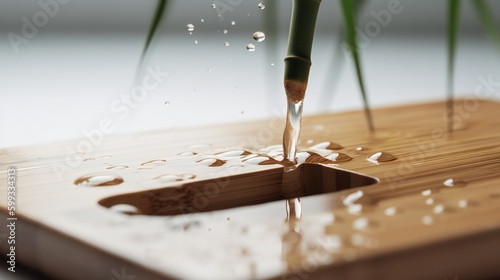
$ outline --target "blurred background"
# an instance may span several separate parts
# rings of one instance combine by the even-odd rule
[[[112,121],[112,134],[179,127],[188,127],[248,121],[285,115],[285,96],[282,84],[283,67],[291,8],[291,0],[169,0],[168,11],[153,42],[142,69],[136,72],[157,1],[111,0],[46,0],[32,1],[2,0],[0,4],[0,90],[0,148],[84,137],[83,131],[97,129],[104,118]],[[421,0],[417,1],[405,0],[398,1],[368,0],[359,13],[359,40],[362,63],[370,104],[377,107],[446,99],[446,63],[447,1]],[[338,0],[323,0],[319,15],[312,57],[313,64],[304,109],[306,115],[363,108],[352,62],[342,43],[339,32],[343,27]],[[471,2],[463,0],[455,73],[455,91],[457,96],[472,97],[476,88],[485,80],[496,81],[490,98],[500,100],[500,48],[487,35]],[[496,19],[500,18],[500,1],[487,1]],[[252,34],[257,31],[265,32],[266,38],[261,42],[254,41]],[[255,51],[247,51],[247,44],[254,44]],[[194,27],[190,35],[187,24]]]

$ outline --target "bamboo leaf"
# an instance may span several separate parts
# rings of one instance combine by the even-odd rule
[[[453,86],[454,82],[454,67],[456,48],[456,43],[458,34],[459,26],[459,22],[461,2],[460,0],[449,0],[448,5],[448,67],[447,90],[448,94],[447,103],[447,115],[448,131],[451,132],[453,131],[453,126],[454,106],[453,102],[454,98],[454,90]]]
[[[345,26],[342,25],[338,30],[336,44],[330,65],[329,69],[327,71],[329,74],[329,78],[325,80],[323,88],[323,97],[319,99],[320,105],[324,110],[328,110],[332,102],[336,86],[337,86],[340,79],[341,74],[341,70],[343,67],[345,57],[343,53],[343,45],[346,40],[345,31],[344,33]],[[368,2],[367,0],[356,0],[355,11],[357,17],[363,8]]]
[[[364,108],[365,114],[370,132],[374,132],[374,127],[373,120],[370,108],[368,101],[362,73],[356,38],[356,11],[353,0],[341,0],[340,2],[341,4],[344,20],[346,38],[349,46],[351,55],[355,65],[359,87],[363,98]]]
[[[154,15],[153,16],[148,33],[146,40],[140,60],[139,66],[142,67],[145,57],[148,51],[153,38],[158,29],[159,26],[167,10],[167,6],[168,2],[167,0],[158,0]]]
[[[500,32],[498,28],[496,28],[494,18],[490,8],[486,1],[482,0],[472,0],[472,3],[475,8],[482,23],[486,31],[496,45],[499,51],[500,49]]]

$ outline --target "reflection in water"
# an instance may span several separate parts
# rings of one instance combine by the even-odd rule
[[[303,236],[301,226],[302,211],[300,198],[294,198],[292,199],[287,199],[286,204],[287,218],[286,218],[284,231],[282,235],[282,260],[287,264],[287,272],[283,275],[282,279],[294,279],[300,277],[297,279],[306,279],[299,276],[304,273],[302,265],[306,258],[306,254],[305,245],[302,241]]]

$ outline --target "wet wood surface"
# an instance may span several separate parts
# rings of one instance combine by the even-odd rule
[[[300,145],[298,177],[304,184],[300,219],[287,219],[286,205],[281,187],[283,168],[279,163],[284,120],[279,118],[258,122],[192,129],[161,131],[127,135],[93,135],[93,142],[87,139],[0,150],[0,214],[2,221],[7,219],[7,168],[16,168],[16,259],[59,279],[110,279],[128,276],[137,279],[333,279],[473,279],[500,276],[500,120],[496,117],[500,109],[500,103],[469,99],[458,100],[454,134],[446,133],[446,114],[444,103],[431,103],[378,109],[374,111],[376,132],[369,135],[362,112],[309,116],[304,119]],[[4,225],[0,231],[2,255],[8,253],[7,230]]]

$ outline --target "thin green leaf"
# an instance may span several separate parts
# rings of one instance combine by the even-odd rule
[[[337,33],[337,43],[335,47],[333,56],[328,69],[326,73],[329,73],[329,78],[325,80],[323,88],[323,97],[319,99],[320,103],[319,105],[325,110],[328,110],[331,106],[334,95],[335,89],[339,82],[341,74],[341,70],[343,67],[345,57],[343,53],[342,45],[346,40],[345,32],[344,31],[345,27],[341,26]],[[356,16],[358,15],[368,1],[366,0],[356,0],[355,10]]]
[[[451,132],[453,131],[453,126],[454,106],[453,102],[454,98],[454,90],[453,86],[454,80],[454,67],[456,48],[456,43],[458,35],[461,1],[459,0],[449,0],[448,7],[448,68],[447,89],[448,93],[447,104],[447,115],[448,131]]]
[[[364,104],[364,109],[367,120],[368,125],[370,132],[374,131],[373,119],[368,101],[361,69],[359,56],[356,38],[356,28],[355,30],[356,18],[355,7],[352,0],[341,0],[340,3],[341,3],[344,20],[345,29],[346,37],[350,50],[352,57],[354,61],[359,85],[363,100]]]
[[[500,32],[498,28],[496,28],[494,18],[490,8],[486,1],[482,0],[472,0],[472,3],[475,8],[482,23],[486,31],[496,45],[496,46],[500,51]]]
[[[152,20],[146,40],[141,57],[139,66],[142,67],[143,62],[152,41],[165,13],[166,13],[168,1],[166,0],[158,0],[154,15]]]

